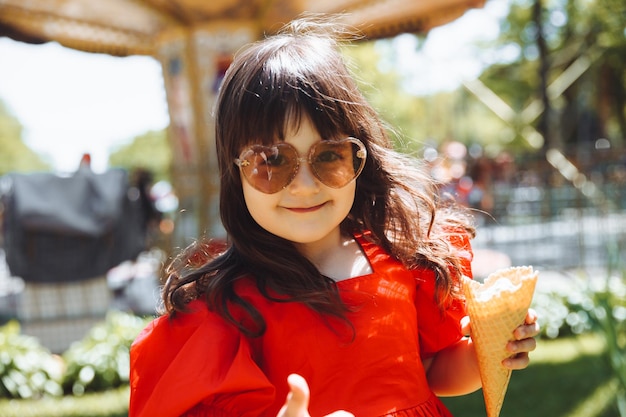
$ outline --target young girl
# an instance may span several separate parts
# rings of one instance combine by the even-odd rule
[[[339,36],[331,23],[303,19],[293,22],[281,33],[251,46],[236,57],[221,86],[216,111],[216,135],[221,183],[220,214],[230,243],[216,254],[213,246],[200,243],[191,247],[171,264],[163,295],[166,312],[139,335],[131,350],[131,417],[208,416],[322,416],[326,415],[385,416],[451,416],[437,396],[460,395],[480,389],[480,379],[472,343],[459,284],[461,275],[470,276],[472,226],[466,214],[442,203],[428,175],[412,160],[393,151],[383,123],[358,90],[337,49]],[[502,365],[515,370],[526,367],[538,330],[535,314],[530,310],[525,325],[519,326],[507,347],[512,356]]]

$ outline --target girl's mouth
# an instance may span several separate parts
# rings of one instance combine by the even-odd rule
[[[323,203],[318,205],[304,208],[302,207],[295,207],[287,208],[287,210],[297,213],[305,213],[314,212],[322,208],[325,204],[326,203]]]

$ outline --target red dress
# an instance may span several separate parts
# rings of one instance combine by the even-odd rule
[[[337,282],[342,299],[356,310],[348,315],[355,332],[333,319],[324,319],[301,303],[274,303],[261,295],[251,279],[242,281],[236,288],[237,293],[253,304],[262,313],[268,329],[262,337],[248,338],[207,308],[203,301],[190,302],[191,313],[178,315],[173,319],[163,316],[155,320],[138,336],[131,349],[131,396],[129,417],[227,416],[240,417],[276,416],[288,393],[287,376],[292,373],[301,374],[307,381],[311,390],[310,415],[319,417],[340,409],[348,411],[358,417],[395,416],[443,417],[452,415],[428,387],[422,361],[462,338],[459,322],[465,313],[463,303],[457,302],[442,315],[434,300],[434,273],[428,270],[408,270],[376,245],[357,236],[374,273]],[[468,241],[461,237],[459,246],[465,251],[465,274],[470,275],[471,254]]]

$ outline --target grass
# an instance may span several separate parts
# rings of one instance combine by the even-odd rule
[[[5,417],[128,417],[128,408],[129,388],[125,387],[100,393],[90,393],[79,397],[67,396],[60,399],[56,398],[45,398],[37,400],[0,400],[0,416]]]
[[[603,357],[604,346],[601,337],[590,335],[585,335],[572,338],[544,341],[539,341],[537,350],[531,354],[531,364],[527,369],[514,372],[510,383],[500,417],[545,417],[619,417],[614,398],[617,384],[611,376],[611,372]],[[0,416],[5,417],[127,417],[128,398],[129,392],[127,387],[98,394],[88,394],[81,397],[66,397],[62,399],[24,400],[0,400]],[[467,396],[442,399],[456,417],[485,417],[484,401],[481,390]]]

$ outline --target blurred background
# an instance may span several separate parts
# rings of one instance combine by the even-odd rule
[[[237,48],[273,31],[302,12],[345,12],[341,19],[363,31],[364,38],[343,48],[366,95],[392,128],[396,148],[425,161],[441,185],[441,193],[473,209],[479,226],[473,268],[477,280],[507,266],[531,265],[541,273],[533,304],[541,316],[542,336],[530,368],[513,376],[502,414],[508,416],[626,417],[626,77],[626,6],[622,0],[550,0],[340,1],[292,2],[227,1],[211,3],[191,0],[108,1],[82,0],[0,1],[0,325],[0,415],[127,416],[128,347],[141,328],[156,315],[163,265],[183,247],[200,237],[224,239],[217,211],[218,180],[213,150],[212,105],[222,76]],[[485,415],[480,392],[446,401],[455,415],[470,417]]]

